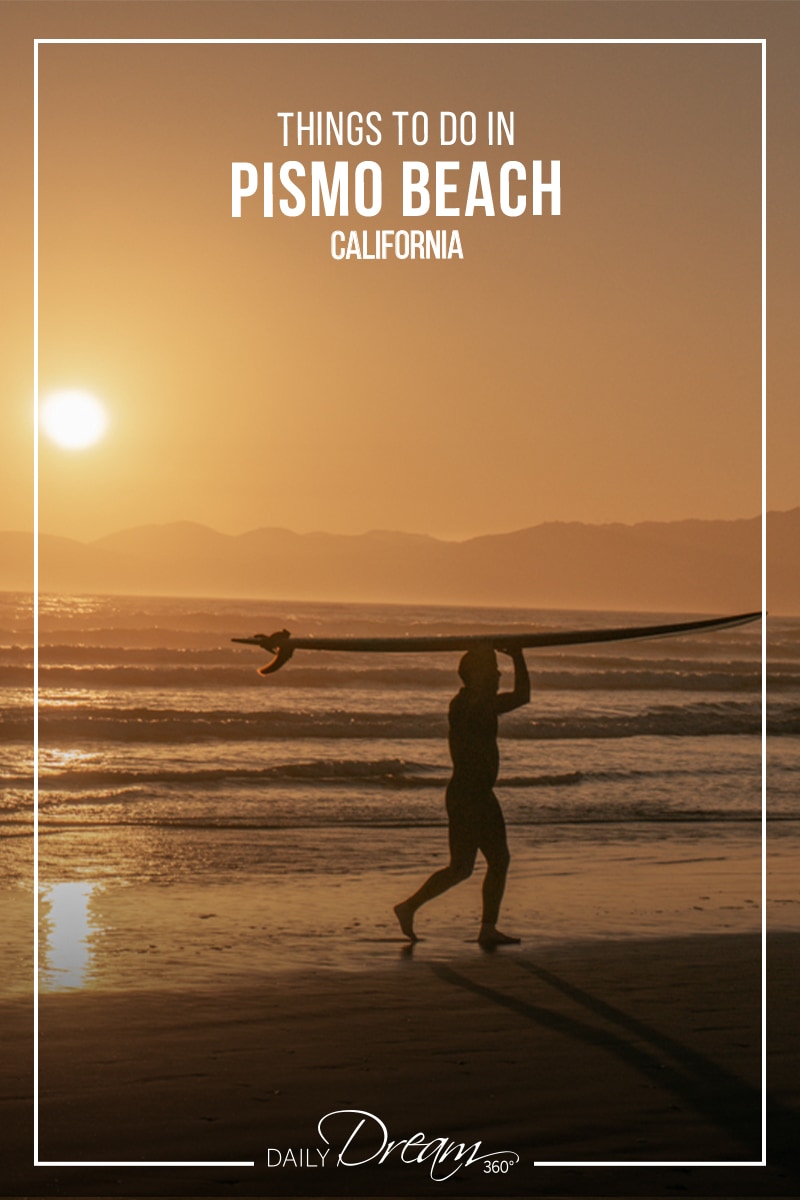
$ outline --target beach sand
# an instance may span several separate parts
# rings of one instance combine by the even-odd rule
[[[391,829],[391,840],[399,862],[419,861],[419,865],[354,870],[352,840],[358,838],[361,861],[385,862],[386,830],[326,830],[323,848],[317,830],[271,830],[263,858],[296,861],[296,870],[220,878],[210,872],[200,879],[179,878],[173,883],[119,884],[112,878],[97,882],[78,879],[42,887],[41,984],[47,989],[79,984],[101,990],[151,988],[154,972],[169,989],[247,985],[285,971],[368,971],[389,966],[398,958],[400,935],[391,907],[417,888],[428,872],[446,862],[446,832],[438,829]],[[609,836],[606,841],[573,835],[542,845],[529,830],[512,829],[512,862],[500,926],[521,937],[528,950],[586,940],[759,932],[761,925],[761,862],[757,828],[747,826],[720,838],[712,832],[690,830],[684,837]],[[479,863],[473,877],[419,912],[416,926],[423,939],[416,957],[448,962],[461,957],[477,934],[483,870]],[[786,854],[773,858],[772,905],[783,929],[799,909],[792,901],[794,858]],[[104,829],[100,835],[111,863],[115,856],[114,833]],[[21,951],[31,955],[28,917]],[[100,855],[86,850],[76,856],[79,863]]]
[[[639,865],[605,874],[604,896],[615,895],[609,924],[618,936],[536,934],[511,886],[507,924],[525,936],[522,946],[487,954],[467,939],[478,879],[432,908],[421,927],[426,939],[409,952],[390,925],[363,916],[408,887],[405,876],[344,878],[333,888],[311,878],[256,884],[112,889],[90,900],[107,925],[89,932],[85,980],[70,987],[54,972],[40,999],[40,1159],[50,1162],[255,1162],[255,1166],[158,1167],[32,1166],[31,1003],[21,990],[2,1003],[4,1081],[0,1104],[4,1195],[602,1195],[797,1195],[799,1182],[788,1161],[800,1100],[800,1039],[795,1014],[794,978],[800,935],[789,928],[769,938],[770,1167],[699,1167],[688,1163],[757,1163],[761,1153],[761,949],[757,916],[731,860],[693,864],[688,851],[659,870],[648,867],[649,891],[638,896],[647,936],[632,934],[637,909],[625,892]],[[487,1177],[478,1161],[444,1182],[431,1179],[431,1160],[402,1162],[396,1148],[383,1163],[330,1167],[355,1118],[332,1118],[327,1128],[333,1150],[325,1167],[293,1166],[285,1151],[316,1160],[319,1119],[344,1108],[371,1113],[361,1137],[380,1120],[393,1140],[416,1134],[520,1155],[518,1164]],[[543,910],[576,892],[567,857],[538,879]],[[599,902],[587,862],[576,910],[586,914]],[[356,1142],[350,1156],[368,1158],[380,1143]],[[623,1163],[665,1166],[546,1166],[540,1164]],[[285,928],[269,930],[270,911],[285,913]],[[669,913],[661,929],[651,923],[656,912]],[[16,895],[17,925],[28,905]],[[515,864],[524,878],[524,853]]]

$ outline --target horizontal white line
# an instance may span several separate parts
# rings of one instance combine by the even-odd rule
[[[238,45],[243,44],[266,45],[454,45],[564,45],[599,44],[702,45],[717,44],[766,45],[766,39],[750,38],[483,38],[266,38],[42,38],[33,40],[35,45],[58,44],[188,44]]]
[[[596,1161],[592,1160],[584,1161],[580,1160],[554,1161],[537,1160],[533,1163],[536,1168],[541,1167],[607,1167],[611,1168],[628,1167],[638,1167],[642,1168],[653,1167],[683,1168],[706,1167],[766,1167],[766,1160],[744,1161],[740,1160],[728,1161],[685,1161],[681,1160],[649,1161],[624,1161],[620,1162],[604,1160]]]
[[[43,1167],[137,1167],[141,1168],[150,1167],[255,1167],[255,1161],[113,1161],[109,1160],[101,1161],[80,1161],[72,1160],[66,1161],[34,1160],[34,1166]]]

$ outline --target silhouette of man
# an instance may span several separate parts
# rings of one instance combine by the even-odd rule
[[[530,682],[522,651],[518,649],[503,650],[514,662],[514,689],[510,692],[498,694],[500,676],[495,652],[488,646],[476,646],[463,656],[458,669],[464,685],[451,702],[449,710],[449,746],[454,769],[445,795],[449,827],[450,862],[448,866],[435,872],[411,897],[397,905],[394,910],[403,932],[412,942],[418,940],[413,927],[415,913],[421,906],[471,876],[478,849],[486,859],[487,869],[483,886],[483,912],[478,941],[487,946],[518,943],[519,939],[507,936],[496,928],[510,860],[502,811],[493,790],[499,770],[498,733],[498,716],[526,704],[530,698]]]

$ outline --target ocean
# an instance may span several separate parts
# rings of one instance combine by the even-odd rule
[[[263,679],[256,673],[267,657],[257,648],[231,644],[231,637],[288,628],[296,635],[429,635],[659,623],[661,614],[580,612],[129,597],[43,596],[40,603],[39,746],[39,875],[41,885],[190,885],[388,873],[421,876],[446,858],[447,707],[458,686],[456,654],[420,656],[299,652],[278,674]],[[533,690],[531,705],[501,718],[499,796],[506,816],[512,855],[546,858],[569,850],[602,857],[612,846],[644,861],[649,854],[712,857],[759,852],[761,833],[761,628],[759,623],[714,634],[527,652]],[[0,767],[5,886],[22,885],[32,877],[32,612],[30,596],[5,594],[0,601]],[[794,844],[800,829],[800,619],[769,620],[769,813],[771,838]],[[511,686],[510,662],[501,656],[502,688]],[[691,619],[693,614],[663,614],[663,620]]]
[[[457,655],[367,655],[300,652],[273,677],[257,676],[266,654],[229,639],[288,627],[294,635],[423,635],[647,624],[694,614],[566,612],[100,596],[45,596],[40,603],[40,773],[38,781],[38,882],[40,886],[40,980],[45,989],[98,986],[202,985],[282,968],[369,967],[397,956],[398,932],[390,908],[446,860],[447,705],[458,687]],[[506,816],[512,860],[503,918],[527,945],[589,937],[671,936],[678,933],[758,930],[762,836],[762,732],[759,623],[706,635],[526,652],[534,689],[529,706],[500,718],[500,775],[497,792]],[[32,616],[30,596],[6,594],[0,599],[0,743],[2,887],[11,923],[6,978],[28,989],[32,964],[29,900],[34,874],[32,758]],[[773,921],[789,929],[799,921],[793,882],[800,829],[800,619],[774,619],[769,624],[769,816]],[[475,878],[421,913],[433,937],[416,954],[458,956],[480,909],[480,870]],[[501,657],[501,689],[511,686],[510,661]]]

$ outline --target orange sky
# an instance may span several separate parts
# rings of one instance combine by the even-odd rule
[[[42,394],[61,386],[83,387],[104,398],[112,415],[109,436],[97,447],[75,455],[41,444],[41,529],[85,539],[139,523],[192,519],[232,533],[266,525],[345,532],[391,527],[457,538],[555,520],[599,521],[751,516],[760,508],[760,46],[586,46],[432,47],[52,45],[40,50],[40,374]],[[426,222],[402,216],[394,199],[400,159],[562,160],[562,216],[432,218],[429,224],[460,229],[464,262],[334,262],[328,249],[331,229],[420,228]],[[255,200],[239,222],[230,217],[230,161],[375,159],[384,169],[386,199],[379,217],[263,219]],[[215,5],[186,6],[180,21],[162,4],[160,24],[138,7],[67,6],[74,26],[43,4],[37,36],[305,36],[312,28],[212,28]],[[398,147],[390,113],[394,110],[515,111],[515,147]],[[380,111],[385,140],[376,148],[283,148],[276,112],[299,109]],[[791,455],[782,436],[773,469],[775,507],[800,501]],[[738,28],[680,32],[680,36],[761,36]],[[15,499],[3,527],[24,527],[28,520]],[[363,36],[413,31],[385,27],[381,28],[358,28]],[[461,37],[487,33],[476,18]],[[497,33],[547,35],[521,27]],[[14,414],[12,439],[25,427]],[[615,36],[619,28],[582,34]]]

